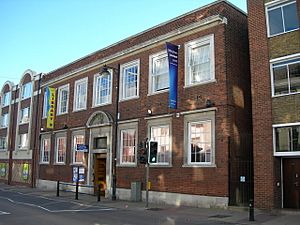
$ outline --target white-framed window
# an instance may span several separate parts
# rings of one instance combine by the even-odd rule
[[[28,133],[22,133],[24,134],[19,134],[19,140],[18,138],[19,142],[18,145],[19,149],[27,149],[29,146]]]
[[[120,100],[125,100],[138,97],[139,95],[139,85],[140,67],[140,63],[139,59],[134,61],[123,65],[122,64],[120,68],[121,74],[121,81],[120,96]]]
[[[80,80],[75,81],[74,99],[74,111],[85,110],[87,105],[87,91],[88,79],[87,77]]]
[[[84,162],[84,152],[82,151],[77,151],[77,144],[83,144],[85,143],[85,139],[84,135],[80,134],[81,135],[78,134],[74,135],[73,136],[73,149],[72,154],[73,164],[83,164]]]
[[[272,86],[272,95],[275,96],[285,95],[297,93],[300,93],[300,57],[296,58],[277,62],[272,62],[271,64]]]
[[[43,164],[49,164],[50,160],[50,156],[51,142],[51,138],[49,137],[42,137],[41,142],[41,146],[40,159],[40,163]]]
[[[185,115],[184,120],[184,136],[185,150],[184,165],[187,166],[210,167],[215,167],[215,111],[209,111],[205,112]]]
[[[56,138],[55,155],[55,163],[58,164],[65,164],[66,160],[66,136],[57,136]]]
[[[270,37],[281,34],[293,31],[299,29],[299,19],[297,11],[298,11],[296,1],[294,0],[285,0],[277,2],[274,4],[267,4],[266,7],[266,11],[267,17],[266,15],[268,31],[268,36]]]
[[[158,142],[157,157],[157,162],[156,164],[168,165],[171,164],[171,158],[170,139],[170,129],[169,125],[155,125],[150,127],[150,140],[152,141],[156,141]]]
[[[185,44],[185,86],[187,86],[204,83],[211,82],[215,80],[215,76],[214,53],[214,35],[212,34],[189,42]]]
[[[273,129],[274,149],[274,155],[277,156],[299,156],[300,154],[300,123],[295,123],[291,124],[285,124],[273,125]]]
[[[32,84],[33,83],[29,82],[25,84],[23,84],[21,89],[22,89],[21,99],[26,99],[31,97],[32,95]]]
[[[57,114],[59,115],[64,114],[68,112],[68,107],[69,91],[69,84],[62,86],[58,88],[58,97]]]
[[[1,127],[5,128],[8,127],[8,122],[9,118],[8,113],[6,113],[2,115],[1,122]]]
[[[149,87],[149,93],[155,93],[167,90],[169,89],[169,68],[168,63],[167,52],[166,51],[162,51],[162,52],[152,55],[149,56],[149,82],[150,80]]]
[[[111,99],[112,81],[112,71],[109,71],[109,73],[103,75],[99,74],[96,74],[94,77],[94,89],[93,102],[93,106],[98,106],[107,104],[111,103]]]
[[[10,104],[11,98],[11,92],[7,92],[3,94],[2,106],[8,106]]]
[[[137,138],[137,134],[135,129],[121,129],[120,132],[120,164],[135,164],[136,162],[136,156]]]
[[[0,137],[0,151],[7,150],[7,138],[5,137]]]
[[[20,121],[21,125],[23,123],[28,123],[29,121],[29,117],[30,109],[31,108],[27,107],[20,110]]]

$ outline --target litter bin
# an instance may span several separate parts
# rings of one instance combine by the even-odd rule
[[[132,182],[131,185],[131,201],[137,202],[142,200],[141,191],[141,182]]]

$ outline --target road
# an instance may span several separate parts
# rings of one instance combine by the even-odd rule
[[[232,224],[220,221],[212,220],[206,217],[196,216],[194,214],[188,215],[178,213],[175,209],[156,209],[150,210],[142,209],[136,210],[122,209],[104,206],[99,203],[90,205],[55,197],[48,197],[42,196],[32,193],[23,193],[18,190],[0,188],[0,225],[189,225]]]

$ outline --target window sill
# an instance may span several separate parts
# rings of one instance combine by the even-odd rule
[[[278,34],[268,35],[268,38],[271,38],[279,36],[290,33],[296,31],[298,31],[300,29],[298,28],[285,32],[279,33]]]
[[[93,105],[92,108],[96,108],[108,105],[113,104],[110,102],[101,104],[95,105]]]
[[[216,164],[185,164],[181,167],[188,168],[215,168],[217,167]]]
[[[185,84],[184,88],[188,88],[196,86],[209,84],[212,83],[217,83],[217,80],[216,79],[212,79],[212,80],[205,81],[197,83]]]
[[[47,162],[41,162],[38,164],[43,165],[49,165],[51,163]]]
[[[117,167],[132,167],[132,168],[137,166],[137,164],[136,163],[132,164],[127,164],[121,163],[123,164],[118,164]]]
[[[53,165],[58,166],[65,166],[67,164],[65,163],[56,163],[58,162],[54,163]]]
[[[21,122],[20,120],[19,125],[22,125],[29,124],[29,121],[25,122]]]
[[[71,166],[83,166],[84,165],[83,161],[82,163],[78,162],[74,162],[69,165]]]
[[[158,91],[152,92],[147,94],[147,96],[151,96],[165,93],[169,92],[169,89],[167,89],[165,90]]]
[[[273,95],[272,98],[284,97],[294,95],[300,94],[300,92],[293,92],[295,93],[290,93],[277,95]]]
[[[84,108],[82,109],[75,109],[74,108],[73,113],[78,112],[84,111],[88,108]]]
[[[165,168],[170,168],[173,166],[170,164],[149,164],[150,167],[154,167]]]
[[[125,98],[119,100],[119,102],[125,102],[126,101],[139,99],[139,96],[136,96],[128,98],[123,99]]]
[[[65,112],[63,113],[57,113],[56,116],[58,116],[67,115],[68,113],[69,112]],[[46,116],[45,118],[47,118]]]

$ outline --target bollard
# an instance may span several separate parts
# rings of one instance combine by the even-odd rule
[[[254,201],[255,200],[251,199],[249,201],[249,221],[254,221]]]
[[[77,180],[76,185],[76,189],[75,196],[75,200],[78,200],[78,192],[79,182]]]
[[[59,197],[59,189],[60,181],[57,181],[57,185],[56,196]]]
[[[101,187],[100,183],[98,186],[98,191],[97,200],[99,203],[100,199]]]

